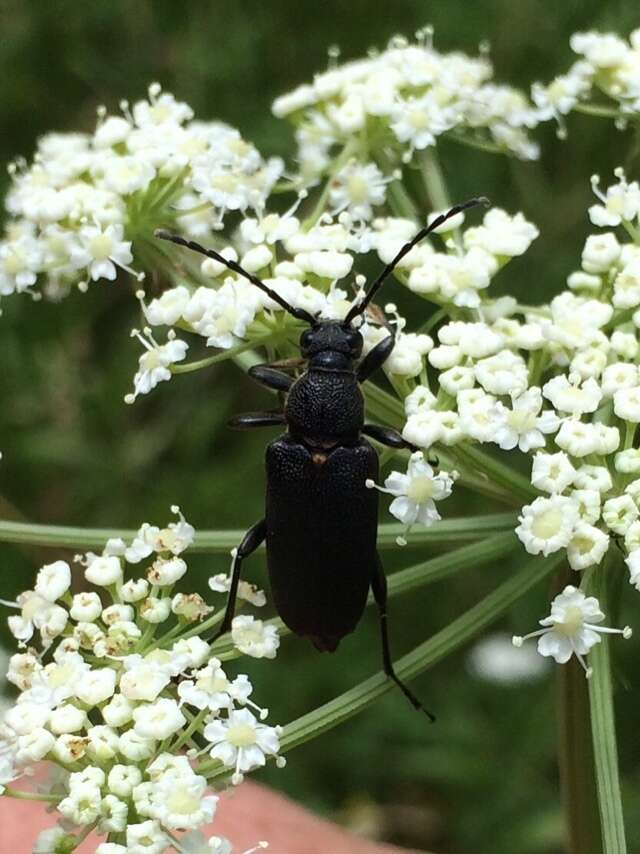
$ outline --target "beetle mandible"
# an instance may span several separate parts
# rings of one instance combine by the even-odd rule
[[[277,613],[293,633],[309,639],[319,651],[334,652],[342,638],[353,631],[362,616],[370,588],[378,608],[384,672],[403,692],[415,708],[434,718],[395,672],[391,658],[387,622],[387,582],[377,549],[378,491],[366,488],[365,481],[378,479],[378,455],[365,436],[391,448],[418,450],[395,430],[365,422],[361,384],[382,366],[394,348],[395,334],[393,330],[360,360],[364,341],[353,321],[362,316],[387,277],[415,245],[453,216],[475,205],[488,203],[485,198],[474,198],[436,217],[403,246],[380,273],[363,296],[355,300],[343,320],[320,320],[301,308],[294,307],[254,275],[244,270],[238,263],[181,236],[158,230],[155,235],[210,257],[258,287],[292,316],[309,324],[300,339],[300,351],[308,367],[296,380],[274,366],[260,364],[249,369],[249,375],[263,385],[286,395],[282,411],[244,413],[231,419],[229,426],[240,429],[285,425],[287,431],[269,444],[266,451],[266,514],[246,532],[233,555],[232,574],[225,616],[213,640],[231,629],[243,561],[266,540],[268,574]]]

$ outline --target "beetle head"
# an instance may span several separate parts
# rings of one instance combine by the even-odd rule
[[[362,336],[358,330],[341,321],[329,320],[316,323],[302,333],[300,340],[301,355],[308,360],[312,366],[321,367],[347,368],[362,354],[363,342]]]

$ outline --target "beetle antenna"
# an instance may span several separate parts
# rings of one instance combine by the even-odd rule
[[[387,278],[391,274],[398,264],[419,242],[453,216],[467,209],[478,205],[489,206],[489,200],[485,197],[477,197],[455,206],[448,211],[436,217],[431,223],[420,230],[410,241],[403,245],[394,257],[384,268],[372,284],[362,300],[352,305],[345,319],[345,323],[349,323],[357,316],[363,313]]]
[[[309,313],[303,309],[292,306],[282,297],[257,277],[244,269],[241,265],[234,261],[226,258],[215,250],[206,248],[198,243],[161,229],[156,229],[154,233],[155,237],[166,240],[189,249],[217,261],[229,269],[247,280],[265,293],[286,311],[297,319],[302,320],[312,325],[315,324],[315,318]]]

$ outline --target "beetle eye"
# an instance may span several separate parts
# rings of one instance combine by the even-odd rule
[[[307,348],[311,345],[313,338],[313,333],[311,329],[306,329],[302,334],[300,340],[300,344],[301,348]]]

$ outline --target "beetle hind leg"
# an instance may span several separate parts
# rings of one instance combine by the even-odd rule
[[[385,673],[401,690],[416,710],[423,711],[431,721],[435,723],[435,716],[427,710],[413,693],[396,674],[391,657],[388,633],[387,616],[387,583],[380,557],[376,555],[375,567],[371,583],[373,595],[378,608],[380,624],[383,662],[383,669]]]
[[[251,527],[244,536],[239,546],[233,552],[232,577],[224,617],[220,627],[213,637],[208,640],[211,644],[231,628],[236,606],[238,588],[241,575],[242,561],[256,550],[266,538],[266,521],[262,519]]]

